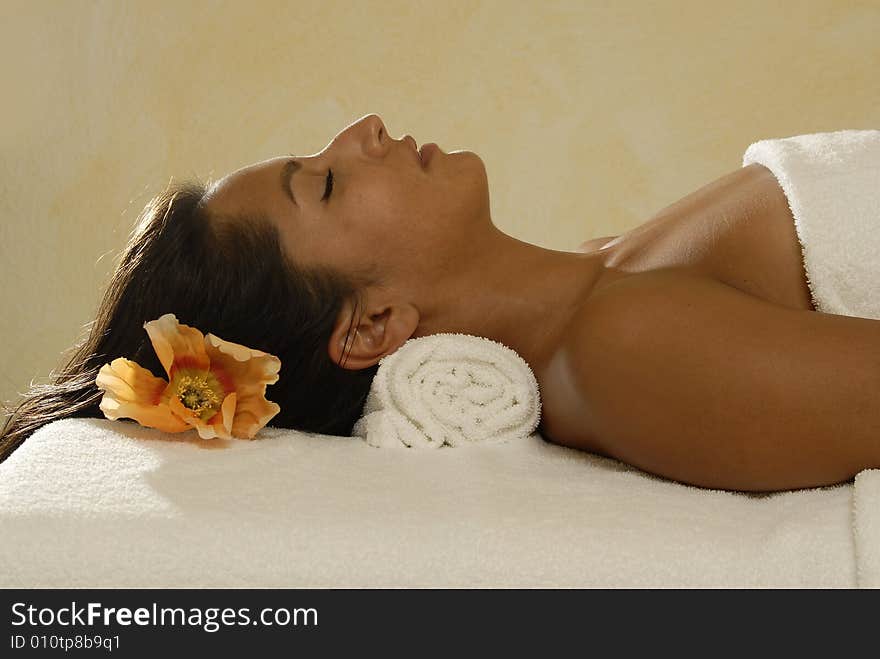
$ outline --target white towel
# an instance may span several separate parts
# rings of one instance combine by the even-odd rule
[[[751,144],[744,153],[743,166],[758,162],[772,171],[788,199],[802,251],[804,265],[814,305],[820,312],[880,319],[880,172],[880,129],[857,130],[851,129],[833,132],[808,134],[776,139],[766,139]]]
[[[536,430],[540,420],[541,405],[538,383],[531,369],[522,357],[509,347],[486,338],[462,334],[440,333],[407,341],[395,352],[381,359],[361,416],[351,432],[375,447],[439,448],[443,446],[459,447],[476,442],[502,443],[527,436]]]
[[[880,588],[880,469],[866,469],[856,475],[854,483],[853,500],[853,524],[858,586],[864,588]]]

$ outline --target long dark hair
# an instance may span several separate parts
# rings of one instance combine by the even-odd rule
[[[50,384],[33,385],[13,409],[4,405],[9,415],[0,434],[0,463],[35,431],[54,420],[70,417],[104,417],[98,406],[103,394],[94,383],[100,367],[118,357],[128,357],[159,377],[167,377],[142,325],[167,313],[174,313],[179,322],[227,340],[276,355],[282,362],[278,381],[267,388],[266,397],[282,408],[268,425],[334,435],[348,435],[360,415],[378,365],[362,370],[348,370],[328,357],[327,345],[344,302],[355,302],[346,347],[356,325],[354,321],[364,287],[379,281],[371,272],[344,274],[324,268],[299,268],[284,251],[276,227],[264,216],[232,217],[209,214],[204,202],[209,186],[195,179],[170,185],[145,206],[122,253],[85,340],[74,346],[70,357]]]

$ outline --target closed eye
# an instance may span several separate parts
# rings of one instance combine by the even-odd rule
[[[321,199],[322,202],[329,198],[332,192],[333,186],[333,182],[334,178],[332,169],[328,169],[328,172],[326,178],[325,190],[324,194]]]

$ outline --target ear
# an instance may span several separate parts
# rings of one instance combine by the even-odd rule
[[[345,303],[338,317],[328,345],[328,353],[333,362],[351,370],[359,370],[371,367],[380,361],[383,356],[393,353],[411,337],[418,326],[420,317],[417,308],[410,304],[394,302],[375,306],[359,307],[353,317],[354,304]]]

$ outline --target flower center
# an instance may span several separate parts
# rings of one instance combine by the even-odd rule
[[[219,406],[221,401],[213,389],[209,385],[206,377],[195,375],[182,375],[178,383],[177,390],[177,396],[183,406],[191,410],[198,416],[202,416],[206,410],[214,410]]]

